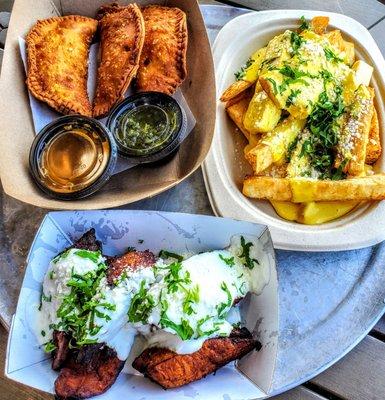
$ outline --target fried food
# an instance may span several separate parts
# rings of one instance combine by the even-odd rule
[[[65,332],[59,331],[54,331],[53,336],[53,340],[56,347],[52,354],[53,358],[52,365],[52,369],[60,371],[59,375],[55,382],[55,391],[59,399],[67,399],[71,398],[82,399],[102,394],[114,383],[123,367],[125,361],[119,359],[115,350],[114,350],[102,343],[81,346],[80,348],[76,348],[70,347],[71,336]],[[107,277],[107,282],[113,284],[113,279],[117,279],[126,269],[130,268],[134,269],[140,266],[144,267],[153,265],[154,255],[148,251],[142,252],[131,251],[118,257],[111,257],[107,259],[108,266]],[[101,251],[101,243],[96,238],[94,229],[90,229],[70,247],[74,248],[93,251]]]
[[[108,283],[112,285],[117,278],[127,269],[135,270],[139,267],[150,267],[155,264],[156,260],[154,254],[147,250],[145,251],[130,251],[125,254],[121,256],[112,258],[109,262],[109,268],[107,274],[107,279]]]
[[[217,338],[207,339],[204,343],[201,349],[191,354],[178,354],[168,349],[154,348],[150,348],[143,351],[141,355],[134,360],[133,367],[166,389],[179,387],[202,378],[215,371],[226,364],[234,360],[242,357],[252,350],[256,348],[258,342],[252,338],[246,328],[241,329],[234,329],[230,336],[225,338]]]
[[[317,201],[337,201],[354,200],[358,201],[373,200],[381,200],[385,199],[385,174],[376,174],[376,175],[340,180],[317,180],[309,178],[276,178],[264,176],[255,176],[244,179],[243,194],[250,198],[271,200],[278,201],[304,202]]]
[[[366,158],[365,163],[370,165],[375,163],[379,158],[381,154],[382,150],[381,143],[378,117],[375,107],[373,110],[373,114],[369,133],[369,137],[366,150]]]
[[[45,102],[51,107],[64,114],[75,113],[91,117],[92,111],[87,92],[88,58],[90,45],[97,28],[97,21],[88,17],[72,16],[54,17],[37,22],[26,37],[28,60],[27,85],[33,96],[40,100]]]
[[[95,97],[93,107],[93,117],[99,117],[105,116],[118,101],[124,98],[124,95],[137,71],[139,67],[139,61],[143,46],[145,34],[143,17],[139,8],[136,4],[131,4],[125,7],[121,7],[116,5],[104,6],[98,13],[101,43],[101,57],[97,75],[97,84]]]
[[[186,15],[184,12],[177,8],[159,6],[155,5],[143,7],[142,12],[144,20],[146,34],[137,77],[137,89],[140,91],[157,91],[172,95],[181,84],[187,75],[186,62],[186,57],[188,37]]]
[[[62,369],[61,369],[58,377],[55,382],[55,392],[59,399],[83,399],[94,396],[100,395],[110,388],[117,378],[124,366],[124,362],[118,358],[114,350],[103,344],[94,344],[80,347],[79,349],[71,349]]]

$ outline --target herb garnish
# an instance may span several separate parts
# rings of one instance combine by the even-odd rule
[[[279,91],[276,81],[271,78],[266,78],[273,86],[273,88],[274,94],[278,94]]]
[[[140,286],[139,292],[134,295],[131,302],[130,307],[127,314],[129,322],[137,323],[138,322],[146,323],[147,320],[152,310],[155,305],[154,297],[146,292],[145,287],[145,280],[142,280]]]
[[[297,136],[289,145],[287,150],[286,157],[286,162],[290,162],[292,155],[294,151],[297,146],[299,140],[299,136]]]
[[[97,292],[100,282],[104,276],[107,268],[104,263],[99,263],[97,269],[88,272],[82,275],[72,272],[67,285],[71,290],[69,294],[64,297],[62,302],[57,311],[57,317],[60,318],[60,322],[52,326],[52,329],[65,331],[71,333],[72,339],[69,346],[75,347],[87,344],[96,343],[96,339],[88,339],[88,336],[94,336],[100,331],[101,327],[95,324],[95,316],[108,321],[112,318],[101,310],[115,311],[116,306],[110,303],[97,301],[93,299]]]
[[[242,235],[241,238],[241,242],[242,252],[240,256],[240,258],[244,258],[244,264],[247,268],[252,269],[254,268],[254,263],[260,264],[259,263],[257,259],[252,259],[250,256],[250,248],[254,245],[250,242],[246,243],[245,239]]]
[[[301,46],[305,41],[299,34],[295,32],[291,32],[291,42],[292,48],[293,50],[292,55],[296,55],[297,54],[299,49]]]
[[[234,257],[229,257],[227,258],[225,257],[221,254],[219,254],[219,258],[223,261],[226,262],[224,263],[230,267],[233,267],[235,264]]]
[[[301,31],[308,30],[310,29],[310,25],[307,21],[304,16],[301,16],[300,21],[301,21],[301,25],[299,26],[299,30]]]
[[[199,286],[197,285],[190,289],[186,289],[183,287],[186,293],[185,297],[182,304],[183,312],[189,315],[196,313],[193,308],[193,304],[195,304],[199,302]]]
[[[342,59],[335,54],[332,49],[326,47],[325,49],[324,47],[324,52],[327,60],[329,61],[338,62],[343,62],[343,59]]]
[[[52,342],[54,341],[50,341],[44,344],[44,351],[48,353],[49,353],[56,349],[56,347],[54,343]]]
[[[235,73],[234,74],[237,81],[241,80],[245,77],[246,71],[252,64],[253,63],[253,59],[251,57],[246,61],[245,65],[240,68],[240,70]]]
[[[168,258],[173,258],[180,262],[183,261],[184,257],[176,253],[165,250],[161,250],[159,253],[159,257],[167,259]]]
[[[218,313],[218,317],[220,318],[224,318],[226,315],[228,309],[232,306],[233,300],[231,293],[227,286],[227,284],[223,281],[221,284],[221,289],[226,293],[227,297],[227,301],[222,303],[218,304],[216,308]]]
[[[338,123],[338,118],[344,113],[344,106],[341,94],[343,89],[337,87],[335,92],[336,96],[335,100],[331,101],[325,91],[320,94],[318,101],[308,119],[306,128],[312,133],[307,139],[303,141],[300,157],[307,156],[310,164],[314,169],[320,173],[320,179],[341,179],[345,177],[342,171],[334,168],[334,162],[335,158],[334,149],[338,143],[340,127]]]
[[[292,90],[287,99],[286,103],[286,107],[288,107],[292,105],[294,105],[295,100],[297,96],[301,93],[301,90],[299,89],[295,89],[297,90]]]

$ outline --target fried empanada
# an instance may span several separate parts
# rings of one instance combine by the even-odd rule
[[[145,35],[143,18],[139,8],[136,4],[131,4],[125,7],[113,6],[103,7],[98,13],[101,41],[101,59],[98,69],[96,95],[94,100],[93,113],[94,117],[100,117],[106,115],[117,101],[122,99],[132,79],[135,75],[138,69],[140,56],[142,49]]]
[[[137,89],[140,91],[156,91],[168,94],[173,94],[186,77],[186,55],[188,38],[186,16],[184,12],[177,8],[175,8],[153,5],[142,8],[146,32],[144,45],[140,61],[140,65],[137,77]]]
[[[55,17],[39,21],[34,25],[27,36],[28,65],[27,82],[28,88],[36,98],[47,103],[51,107],[64,114],[76,113],[87,116],[91,116],[92,112],[87,92],[88,58],[90,45],[97,28],[97,21],[88,17],[70,15],[72,16]]]

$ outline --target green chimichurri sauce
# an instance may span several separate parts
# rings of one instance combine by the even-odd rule
[[[177,116],[174,110],[167,108],[161,108],[156,105],[141,105],[134,109],[128,110],[120,115],[117,121],[115,134],[117,139],[128,151],[134,155],[147,155],[152,154],[162,149],[167,146],[173,138],[176,129],[177,121]]]

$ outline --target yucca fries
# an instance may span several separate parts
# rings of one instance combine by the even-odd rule
[[[318,180],[306,178],[277,178],[262,176],[255,176],[245,179],[243,186],[243,194],[251,198],[272,200],[275,201],[288,201],[298,203],[317,201],[337,201],[354,200],[358,201],[377,200],[381,200],[385,198],[385,174],[378,174],[370,176],[340,180],[339,181],[325,180]]]
[[[327,31],[329,17],[318,16],[309,23],[302,17],[298,31],[286,31],[274,37],[265,47],[253,54],[251,62],[237,74],[242,77],[225,91],[220,100],[227,99],[226,111],[249,141],[244,150],[245,157],[253,169],[254,176],[245,179],[242,193],[251,198],[270,200],[276,202],[313,203],[303,206],[311,217],[298,222],[317,221],[328,221],[348,212],[359,202],[385,199],[385,175],[376,175],[368,165],[376,162],[381,155],[380,126],[374,104],[374,90],[369,86],[374,68],[361,60],[355,60],[354,43],[345,40],[339,29]],[[276,210],[285,210],[288,219],[294,219],[289,206],[275,203]],[[250,96],[250,86],[255,84],[255,94]],[[239,95],[247,90],[247,95]],[[334,203],[347,201],[351,203]],[[319,201],[325,202],[318,206]],[[318,211],[321,217],[316,217]]]

